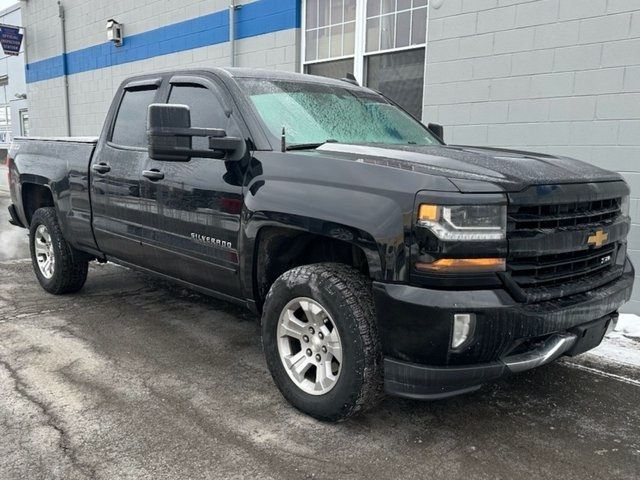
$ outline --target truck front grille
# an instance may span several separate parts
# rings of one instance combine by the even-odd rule
[[[515,206],[510,208],[509,217],[510,224],[514,230],[524,230],[569,227],[594,224],[616,218],[621,212],[621,198],[610,198],[612,199],[545,205],[531,205]]]
[[[543,190],[538,203],[531,189],[527,193],[511,195],[508,213],[508,233],[509,249],[506,280],[516,298],[528,303],[549,300],[586,291],[601,286],[621,275],[624,262],[618,262],[618,255],[626,255],[626,236],[628,232],[628,219],[622,215],[622,195],[611,195],[612,191],[602,192],[603,187],[612,190],[612,186],[602,187],[589,183],[582,191],[579,184],[568,187],[553,187],[546,190],[557,192],[554,198],[546,199]],[[607,237],[601,245],[595,245],[587,240],[597,232]]]
[[[558,254],[542,255],[531,257],[520,257],[509,262],[509,269],[512,277],[521,288],[530,288],[543,286],[548,287],[568,283],[611,267],[614,262],[616,250],[616,244],[611,244],[596,250],[584,250]]]

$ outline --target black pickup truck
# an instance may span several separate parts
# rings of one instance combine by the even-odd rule
[[[596,347],[617,319],[617,311],[630,297],[635,273],[626,253],[629,227],[629,188],[618,174],[567,158],[527,152],[444,144],[442,127],[431,123],[427,128],[382,95],[347,81],[296,74],[244,69],[208,69],[145,75],[126,80],[118,90],[99,138],[20,138],[10,149],[11,222],[29,229],[34,272],[45,291],[58,294],[80,291],[86,279],[89,260],[109,261],[148,272],[229,301],[241,303],[260,315],[264,352],[272,377],[286,399],[302,411],[322,420],[340,420],[374,404],[384,392],[419,399],[442,398],[478,389],[483,383]]]

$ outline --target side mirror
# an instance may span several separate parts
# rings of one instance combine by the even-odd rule
[[[213,128],[197,128],[191,127],[190,110],[187,105],[167,104],[151,104],[148,108],[147,126],[148,142],[148,149],[150,158],[163,161],[187,161],[194,157],[222,159],[226,161],[237,161],[242,159],[246,154],[247,145],[243,138],[229,137],[224,130]],[[192,145],[192,137],[209,137],[209,149],[194,149]]]
[[[428,123],[428,128],[431,132],[432,133],[439,138],[439,139],[444,141],[444,129],[442,125],[433,123]]]

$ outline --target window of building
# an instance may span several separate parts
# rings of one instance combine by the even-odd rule
[[[10,127],[11,125],[11,110],[10,105],[6,104],[4,105],[0,105],[0,128],[5,127]]]
[[[11,130],[11,110],[10,105],[6,104],[4,105],[0,105],[0,146],[5,147],[11,144],[12,139]]]
[[[428,0],[305,0],[303,4],[303,72],[335,78],[343,78],[348,73],[353,73],[360,83],[379,91],[420,119],[422,111],[425,59],[428,17]]]
[[[331,66],[336,59],[343,59],[342,65],[353,69],[353,58],[355,50],[356,10],[356,0],[307,0],[305,7],[304,61],[309,64],[309,70],[315,70],[316,74],[329,73],[335,73]]]
[[[146,128],[146,120],[148,107],[154,100],[156,94],[157,88],[150,88],[131,90],[126,90],[118,110],[112,134],[111,141],[117,145],[135,147],[144,147],[147,145]]]
[[[28,110],[24,109],[19,111],[20,121],[20,131],[22,136],[29,136],[29,117]]]

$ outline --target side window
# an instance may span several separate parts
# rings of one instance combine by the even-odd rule
[[[209,89],[201,86],[192,84],[186,85],[177,84],[172,86],[169,98],[168,103],[186,105],[190,107],[192,127],[224,129],[229,136],[242,136],[240,131],[232,116],[227,118],[223,106],[216,95],[216,93]],[[206,145],[198,145],[202,142],[206,143],[206,139],[202,138],[194,138],[194,147],[201,148],[207,148]]]
[[[146,147],[147,143],[146,132],[147,111],[149,106],[154,100],[157,89],[157,87],[142,89],[126,90],[118,110],[111,138],[112,142],[118,145],[134,147]]]

